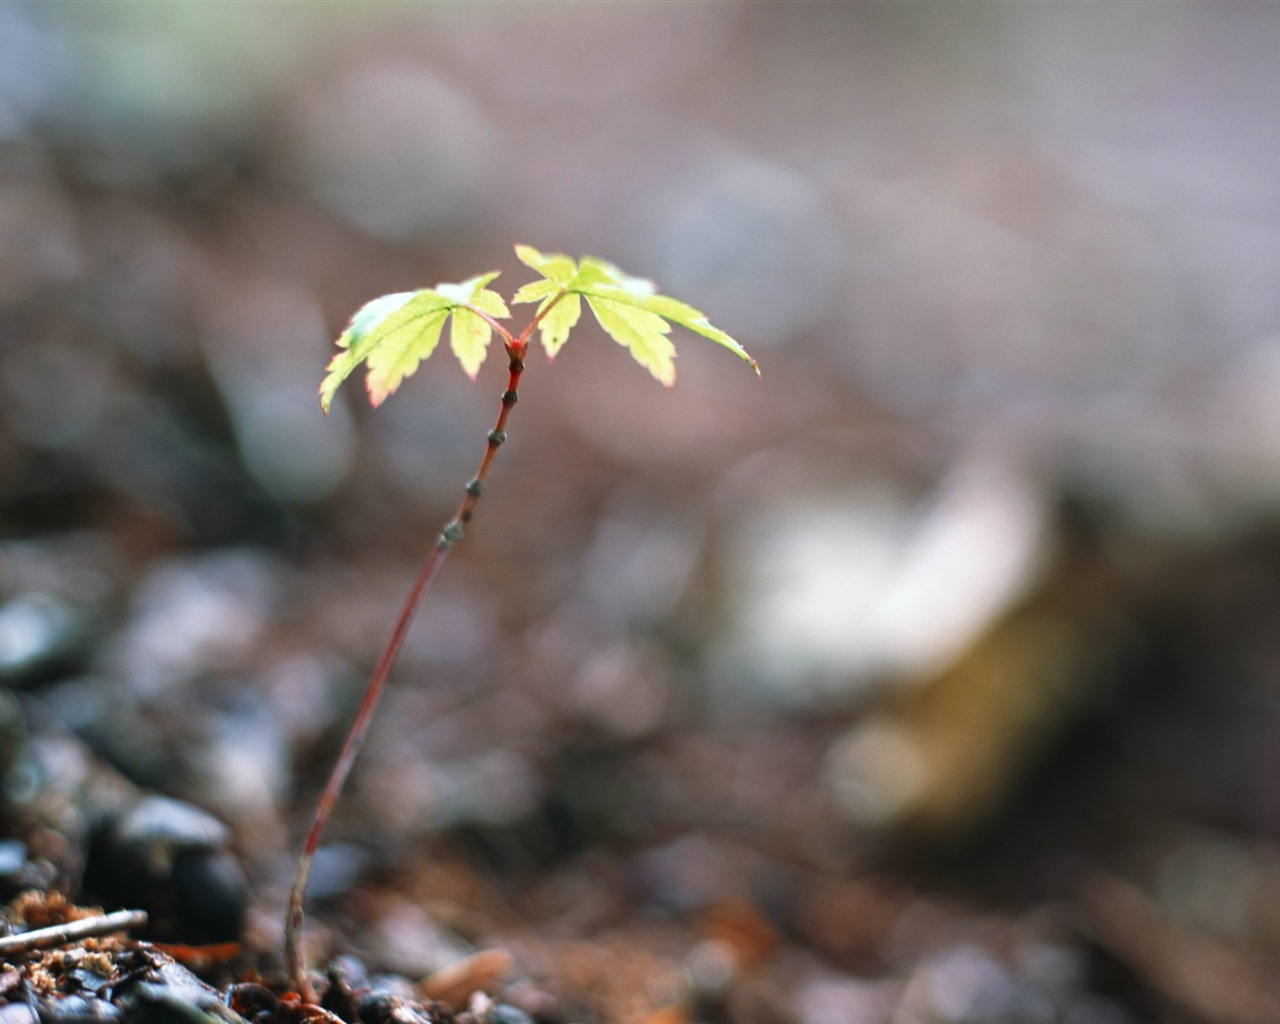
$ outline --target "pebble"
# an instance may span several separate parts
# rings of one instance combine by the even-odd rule
[[[508,1004],[497,1003],[488,1011],[487,1024],[535,1024],[533,1018],[523,1010]]]
[[[144,909],[151,915],[150,934],[170,940],[198,944],[238,940],[248,904],[248,885],[238,861],[226,848],[230,833],[224,824],[191,804],[163,797],[153,796],[144,798],[120,816],[108,819],[93,832],[86,861],[83,887],[109,904]]]
[[[18,839],[2,839],[0,843],[0,881],[7,881],[21,871],[26,862],[27,852],[25,845]]]
[[[892,983],[866,981],[852,978],[822,978],[807,983],[797,991],[796,1000],[799,1024],[847,1024],[851,1022],[890,1021],[899,993],[898,988]]]
[[[122,1022],[128,1019],[123,1010],[109,1002],[96,998],[77,995],[73,995],[46,1001],[40,1007],[40,1020],[46,1024],[94,1024],[94,1022]]]
[[[251,1020],[268,1019],[279,1003],[279,999],[274,992],[260,984],[249,982],[234,984],[228,989],[226,1003],[233,1011]]]
[[[190,971],[175,961],[153,950],[141,949],[134,954],[135,963],[130,964],[124,980],[115,987],[112,998],[116,1007],[124,1013],[124,1019],[142,1024],[244,1024],[244,1018],[227,1007],[216,990],[202,982]]]
[[[27,730],[21,706],[17,697],[6,689],[0,689],[0,784],[21,759],[27,740]]]
[[[167,689],[233,663],[253,648],[282,593],[283,571],[280,565],[260,550],[236,549],[160,565],[142,580],[133,596],[130,620],[115,644],[111,666],[118,676],[129,679],[139,695],[152,698]]]
[[[68,603],[50,594],[36,593],[20,595],[0,606],[0,677],[19,680],[28,678],[54,666],[68,656],[81,644],[88,632],[87,622]]]
[[[25,684],[46,676],[80,657],[101,632],[104,610],[115,589],[119,555],[103,536],[73,533],[52,535],[34,540],[11,541],[0,544],[0,678]]]

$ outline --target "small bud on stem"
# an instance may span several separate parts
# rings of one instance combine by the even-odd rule
[[[553,303],[534,318],[517,339],[499,323],[485,316],[502,337],[509,359],[509,381],[501,397],[501,406],[493,429],[488,434],[485,452],[453,518],[442,529],[437,542],[421,568],[399,612],[392,631],[371,676],[347,736],[320,797],[294,872],[285,919],[285,958],[294,986],[304,1002],[315,1003],[315,993],[306,971],[305,952],[302,947],[303,907],[308,877],[323,831],[365,738],[389,676],[422,597],[472,517],[498,449],[507,440],[506,425],[517,398],[529,336]]]
[[[507,441],[507,421],[518,400],[518,388],[530,339],[541,325],[543,347],[551,357],[563,346],[586,301],[605,331],[666,386],[675,382],[674,348],[666,337],[670,321],[730,349],[759,373],[756,363],[733,338],[711,325],[697,309],[656,293],[648,282],[627,275],[611,264],[588,256],[577,262],[561,254],[544,255],[530,246],[516,246],[516,256],[542,277],[515,292],[513,303],[538,302],[537,312],[516,337],[500,321],[510,315],[502,296],[486,287],[499,273],[495,270],[459,284],[383,296],[360,308],[336,343],[340,350],[329,363],[318,394],[326,413],[339,386],[360,364],[368,364],[366,381],[372,403],[378,406],[437,346],[445,321],[455,315],[450,343],[466,371],[474,378],[494,332],[502,339],[508,358],[509,379],[481,460],[452,519],[444,526],[413,583],[370,678],[353,721],[319,799],[295,869],[285,917],[285,961],[301,1000],[314,1005],[315,994],[307,974],[302,939],[304,898],[309,874],[322,834],[351,769],[422,596],[470,522],[498,450]],[[390,348],[396,358],[378,360]]]

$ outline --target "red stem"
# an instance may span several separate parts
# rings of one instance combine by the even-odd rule
[[[286,965],[296,990],[305,1003],[315,1003],[315,994],[306,973],[304,952],[302,948],[303,904],[311,867],[325,827],[364,740],[391,671],[421,599],[452,548],[461,538],[484,488],[485,481],[498,450],[506,438],[505,427],[518,397],[518,387],[528,338],[540,315],[516,339],[501,325],[486,317],[502,334],[509,359],[509,380],[495,425],[489,434],[485,453],[452,520],[442,530],[435,545],[422,566],[400,610],[391,633],[367,685],[355,717],[321,795],[295,868],[287,907],[284,936]]]
[[[497,451],[506,439],[506,424],[518,397],[518,388],[530,337],[547,313],[568,293],[562,290],[541,307],[517,338],[491,315],[471,305],[466,306],[489,324],[503,340],[509,360],[509,378],[495,426],[489,433],[485,453],[452,520],[443,528],[432,551],[423,564],[399,612],[392,631],[369,680],[354,719],[323,790],[296,865],[288,901],[284,931],[286,965],[297,992],[305,1003],[315,1003],[315,993],[307,976],[302,942],[304,897],[311,867],[327,821],[340,795],[365,737],[393,666],[422,597],[472,517]]]
[[[358,710],[317,804],[312,821],[296,865],[289,898],[285,931],[285,957],[295,987],[305,1002],[315,1003],[315,994],[306,975],[304,953],[301,947],[301,935],[303,923],[303,901],[311,867],[325,826],[341,792],[365,737],[388,678],[421,597],[447,556],[450,547],[437,543],[421,568],[400,610],[393,629],[367,685]]]

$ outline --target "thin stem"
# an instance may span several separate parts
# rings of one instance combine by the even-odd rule
[[[467,303],[465,308],[483,320],[503,339],[505,346],[509,349],[516,343],[506,326],[489,314],[474,305]]]
[[[540,309],[514,342],[515,347],[523,354],[534,331],[545,317],[552,309],[556,305],[570,293],[565,289],[561,289],[550,302]]]
[[[315,994],[307,976],[302,946],[303,904],[310,871],[323,832],[366,735],[393,666],[423,594],[434,579],[450,550],[461,538],[472,517],[496,454],[506,439],[506,424],[516,402],[529,329],[515,340],[506,329],[495,323],[503,338],[509,359],[509,380],[494,427],[488,434],[486,449],[473,479],[466,485],[465,492],[453,518],[442,529],[402,605],[389,638],[373,670],[354,719],[320,797],[295,868],[286,913],[284,937],[286,964],[295,988],[304,1002],[315,1003]]]

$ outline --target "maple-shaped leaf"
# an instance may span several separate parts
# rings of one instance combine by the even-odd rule
[[[612,264],[590,256],[577,261],[563,254],[544,254],[530,246],[516,245],[517,258],[542,275],[542,279],[526,284],[512,298],[515,303],[538,302],[540,339],[550,359],[554,357],[579,319],[583,298],[604,330],[665,386],[675,382],[675,348],[668,337],[673,322],[729,349],[759,372],[756,362],[734,338],[712,325],[700,311],[680,301],[657,293],[653,283],[627,274]]]
[[[339,385],[363,363],[367,366],[366,384],[371,404],[378,407],[437,347],[444,325],[451,318],[451,348],[473,380],[484,359],[493,333],[489,324],[476,310],[495,318],[510,316],[503,298],[486,286],[498,276],[496,270],[457,284],[441,284],[431,289],[385,295],[361,306],[336,342],[341,350],[330,362],[319,390],[322,408],[327,412]]]
[[[451,347],[467,374],[474,380],[487,353],[487,348],[492,336],[490,324],[473,309],[495,318],[509,318],[509,311],[500,294],[485,287],[497,277],[499,272],[495,271],[477,277],[457,285],[438,285],[435,291],[457,302],[451,325]]]

